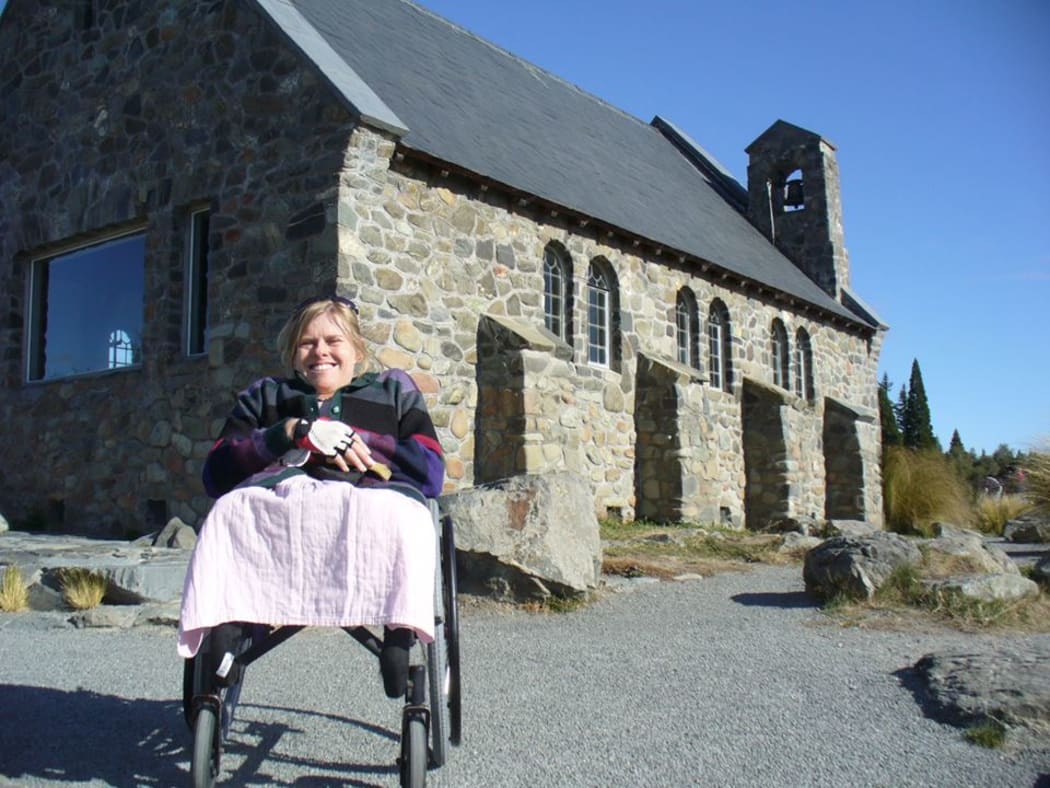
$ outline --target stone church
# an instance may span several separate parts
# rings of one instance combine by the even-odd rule
[[[150,530],[174,515],[196,524],[211,506],[199,482],[200,467],[239,389],[265,374],[281,374],[274,338],[295,303],[320,292],[356,298],[378,364],[407,369],[425,393],[447,455],[448,491],[524,473],[574,473],[590,481],[598,515],[756,527],[788,518],[882,518],[876,369],[885,327],[851,289],[834,146],[818,134],[778,120],[750,143],[746,188],[669,119],[644,122],[406,0],[10,0],[0,22],[0,414],[3,418],[1,511],[13,523],[114,534]]]

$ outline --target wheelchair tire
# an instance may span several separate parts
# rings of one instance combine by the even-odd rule
[[[403,788],[423,788],[426,783],[427,761],[427,734],[425,718],[420,713],[407,713],[404,718],[402,734],[400,768],[400,783]]]
[[[445,612],[444,631],[447,665],[447,699],[449,715],[448,740],[454,745],[460,745],[462,736],[461,673],[458,602],[458,591],[454,527],[451,517],[446,515],[443,519],[442,540],[442,569]]]
[[[192,785],[196,788],[212,788],[215,784],[219,769],[220,747],[218,735],[218,712],[213,706],[203,705],[199,709],[194,724],[194,739],[191,766]]]
[[[428,683],[431,718],[430,726],[431,740],[431,749],[430,762],[433,767],[441,767],[446,763],[448,758],[450,731],[448,686],[449,688],[449,673],[446,655],[445,628],[448,624],[442,623],[435,635],[435,640],[426,646],[427,654]]]

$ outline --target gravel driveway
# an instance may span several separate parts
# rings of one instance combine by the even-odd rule
[[[458,788],[512,786],[1050,786],[1050,749],[1010,754],[967,744],[958,729],[926,718],[903,672],[929,650],[974,645],[974,636],[842,630],[828,623],[804,596],[798,567],[762,567],[749,572],[675,583],[641,583],[574,614],[535,615],[516,611],[464,610],[464,745],[453,750],[449,764],[429,776],[431,784]],[[181,676],[172,629],[153,628],[116,631],[46,628],[46,616],[0,615],[0,705],[6,721],[0,735],[0,785],[184,785],[188,779],[189,738],[178,701]],[[313,629],[294,638],[251,668],[225,761],[224,781],[229,785],[394,786],[399,706],[383,696],[373,658],[339,631]]]

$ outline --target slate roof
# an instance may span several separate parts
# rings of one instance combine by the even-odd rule
[[[794,296],[854,322],[866,322],[820,289],[727,202],[726,186],[710,168],[700,168],[661,131],[407,0],[256,0],[364,119],[400,135],[404,146],[614,226],[645,239],[701,259]]]

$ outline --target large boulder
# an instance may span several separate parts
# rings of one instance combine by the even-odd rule
[[[1020,543],[1050,543],[1050,514],[1038,511],[1032,511],[1024,514],[1006,523],[1003,530],[1003,535],[1008,541]]]
[[[807,590],[826,599],[841,594],[851,598],[871,598],[876,591],[899,566],[919,563],[922,555],[916,546],[896,533],[878,532],[863,536],[841,536],[828,539],[807,553],[804,562],[803,576]]]
[[[575,596],[596,588],[601,576],[601,551],[599,527],[590,486],[582,477],[567,473],[536,475],[523,475],[442,496],[441,504],[455,524],[459,586],[464,591],[518,600],[542,598],[552,595]]]

